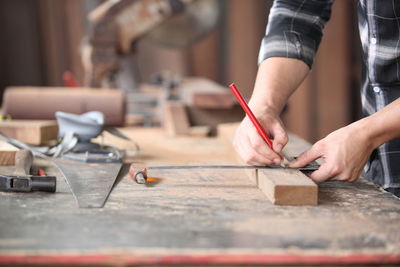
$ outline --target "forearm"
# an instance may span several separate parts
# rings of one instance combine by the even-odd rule
[[[375,148],[393,139],[400,137],[400,98],[399,98],[379,111],[359,121],[360,126],[365,133],[373,148]]]
[[[277,57],[272,57],[263,61],[260,65],[258,71],[254,89],[252,96],[249,102],[249,104],[255,113],[261,113],[265,110],[271,110],[277,114],[280,114],[287,101],[290,96],[297,88],[305,78],[310,68],[302,61],[297,59]]]

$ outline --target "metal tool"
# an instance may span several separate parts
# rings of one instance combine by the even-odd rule
[[[53,155],[54,158],[59,156],[67,159],[90,163],[110,163],[121,162],[125,151],[112,146],[107,146],[98,144],[91,141],[91,139],[98,137],[104,130],[120,138],[130,141],[135,144],[137,152],[139,150],[139,146],[128,137],[115,128],[104,128],[105,118],[103,112],[92,111],[80,115],[63,112],[57,112],[55,113],[59,128],[59,137],[63,140],[58,147],[59,148]]]
[[[136,45],[140,39],[145,38],[167,46],[186,48],[202,39],[216,27],[221,13],[220,3],[216,0],[107,0],[89,13],[88,20],[91,27],[82,43],[81,52],[85,75],[85,86],[94,87],[112,87],[133,89],[140,79],[136,63],[132,64],[132,53],[137,53]],[[124,77],[124,72],[129,73],[129,77]]]
[[[287,167],[283,167],[279,165],[263,166],[236,165],[174,165],[156,166],[152,166],[146,167],[146,165],[142,163],[132,163],[130,167],[129,173],[131,178],[138,183],[143,184],[147,182],[147,170],[176,170],[199,169],[214,169],[218,170],[231,169],[256,169],[254,170],[261,169],[294,169]],[[318,169],[320,165],[316,162],[313,162],[303,167],[295,168],[297,170],[310,172]]]
[[[33,157],[32,153],[28,150],[21,150],[16,152],[15,160],[16,164],[16,169],[13,175],[0,175],[0,190],[10,192],[30,192],[34,191],[51,192],[56,192],[56,176],[34,176],[29,174],[31,166],[33,161]]]
[[[125,152],[108,146],[102,146],[101,149],[97,150],[93,150],[81,152],[70,152],[63,155],[62,156],[63,158],[72,160],[77,161],[89,163],[118,163],[122,162],[122,154]]]
[[[90,163],[60,158],[52,158],[41,152],[41,151],[16,140],[3,135],[0,132],[0,138],[18,147],[30,150],[34,155],[52,162],[60,171],[63,175],[73,194],[77,202],[79,207],[86,208],[92,207],[97,208],[103,207],[109,195],[122,166],[122,162],[114,163]]]
[[[80,208],[102,208],[111,192],[112,188],[121,169],[123,163],[88,163],[69,160],[61,158],[56,158],[51,160],[64,176],[75,198],[77,203]]]

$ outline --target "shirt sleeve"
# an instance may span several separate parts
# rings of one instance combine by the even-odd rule
[[[275,0],[271,9],[265,35],[262,41],[258,59],[259,64],[266,59],[272,57],[276,57],[295,58],[304,61],[311,69],[315,55],[322,37],[325,23],[329,20],[331,12],[332,0]]]

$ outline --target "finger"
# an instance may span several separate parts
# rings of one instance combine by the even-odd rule
[[[322,164],[319,169],[311,173],[309,176],[315,183],[319,184],[333,178],[328,168],[327,164]]]
[[[351,182],[355,182],[359,178],[359,174],[356,172],[349,173],[345,172],[340,173],[340,174],[330,178],[330,180],[334,181]]]
[[[353,175],[348,181],[352,183],[356,182],[360,177],[361,171],[361,170],[359,171],[354,174]]]
[[[246,163],[250,165],[257,166],[263,166],[272,165],[273,163],[272,161],[266,158],[262,155],[253,150],[248,150],[245,152],[245,154],[251,156],[246,159]]]
[[[275,123],[277,124],[274,124],[272,129],[271,130],[271,134],[273,138],[273,148],[275,152],[280,153],[285,145],[286,145],[288,141],[288,137],[286,132],[280,123]]]
[[[253,132],[249,133],[249,137],[250,147],[259,154],[270,161],[278,164],[281,160],[280,155],[273,151],[259,135],[257,131],[251,131]]]
[[[322,155],[314,145],[312,148],[304,152],[297,157],[296,160],[295,160],[290,163],[289,162],[289,167],[293,168],[297,168],[302,167],[317,159],[321,157]]]
[[[243,138],[241,143],[237,145],[237,147],[238,151],[242,158],[247,164],[254,165],[271,165],[273,162],[269,159],[252,148],[251,145],[250,140],[246,137],[244,138]]]

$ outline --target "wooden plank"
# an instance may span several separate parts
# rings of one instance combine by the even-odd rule
[[[258,170],[258,186],[271,202],[276,205],[294,205],[298,206],[305,205],[317,205],[318,199],[318,186],[310,179],[301,172],[297,170],[285,169],[287,170],[273,169],[263,170]]]
[[[150,165],[166,165],[219,164],[223,165],[228,164],[234,164],[235,160],[232,153],[228,149],[226,145],[218,138],[198,137],[194,138],[188,135],[180,136],[176,138],[171,138],[165,135],[165,131],[157,127],[131,127],[127,128],[118,128],[125,134],[130,137],[139,144],[141,149],[140,153],[132,157],[128,155],[127,162],[145,162]],[[135,147],[132,142],[119,138],[105,131],[104,137],[97,137],[93,142],[105,142],[105,144],[111,144],[116,147],[129,150],[130,154],[135,151]],[[213,175],[213,169],[208,172]],[[181,174],[180,170],[174,174]],[[243,175],[237,175],[241,177],[237,177],[243,179]],[[237,172],[242,173],[241,170]]]
[[[317,205],[318,199],[318,187],[314,182],[301,172],[297,170],[287,169],[270,169],[266,170],[247,170],[247,174],[251,180],[255,183],[273,204],[278,205]],[[310,146],[306,141],[290,133],[289,138],[289,142],[283,151],[284,157],[291,157],[296,156],[302,152]],[[227,124],[222,124],[218,126],[218,134],[226,143],[231,148],[233,153],[237,154],[233,149],[232,143],[236,129],[240,123],[229,123]],[[243,164],[243,161],[237,156],[239,164]]]
[[[398,230],[400,215],[400,200],[363,179],[353,183],[328,182],[320,185],[319,206],[280,206],[271,204],[260,190],[249,182],[241,171],[211,171],[195,170],[189,174],[176,170],[153,170],[150,175],[160,178],[161,182],[148,186],[137,184],[126,176],[116,184],[104,209],[77,209],[69,188],[59,172],[47,161],[35,158],[36,166],[43,166],[48,174],[57,176],[57,194],[27,194],[1,193],[0,209],[2,223],[0,261],[9,265],[13,256],[18,258],[14,262],[23,265],[28,261],[36,264],[47,257],[54,265],[59,264],[61,260],[83,265],[89,261],[112,265],[150,262],[158,265],[177,262],[191,266],[200,261],[206,265],[250,265],[278,263],[282,265],[308,259],[307,263],[321,263],[330,264],[357,263],[361,264],[386,262],[400,255],[400,236],[392,234]],[[167,138],[161,128],[121,128],[127,136],[141,144],[142,152],[131,160],[142,161],[152,165],[182,164],[235,164],[230,154],[219,138]],[[127,142],[106,132],[103,141],[107,144],[117,144],[124,148]],[[13,167],[1,167],[1,173],[10,173]],[[63,221],[63,231],[59,232],[59,223]],[[115,221],[119,221],[119,227],[114,227]],[[356,214],[353,207],[358,207]],[[383,221],[386,227],[381,227]]]
[[[179,101],[166,101],[164,108],[164,128],[168,136],[173,137],[179,135],[187,135],[190,130],[190,126],[189,121],[186,110],[186,107],[184,103]]]
[[[181,88],[181,92],[184,100],[189,106],[203,108],[231,108],[235,104],[235,100],[233,94],[226,88],[222,86],[217,83],[205,78],[191,77],[193,78],[185,78],[182,83]]]
[[[19,149],[8,143],[2,140],[0,140],[0,165],[2,166],[15,165],[15,155],[16,153]]]
[[[194,127],[190,127],[189,134],[189,136],[194,137],[205,137],[209,136],[209,135],[211,131],[211,127],[207,126],[192,126]]]
[[[13,138],[25,143],[32,145],[41,145],[49,141],[57,138],[58,130],[58,126],[56,121],[52,120],[14,120],[10,121],[0,121],[0,132],[1,132],[9,137]]]

